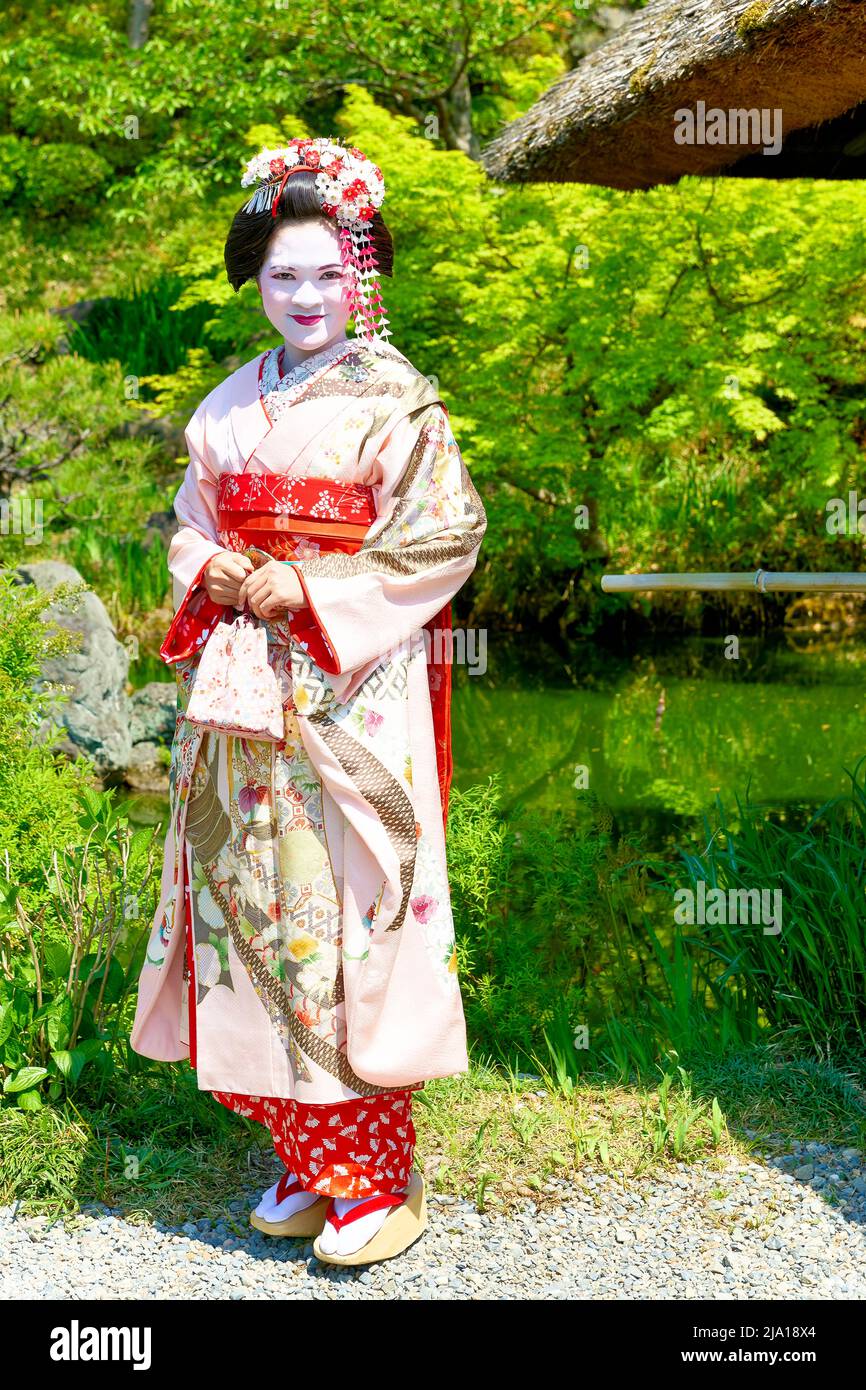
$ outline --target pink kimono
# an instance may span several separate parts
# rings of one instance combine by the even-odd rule
[[[178,715],[170,769],[170,807],[160,899],[141,976],[131,1047],[165,1062],[192,1057],[200,1088],[249,1101],[250,1115],[265,1097],[296,1106],[353,1104],[371,1110],[366,1097],[389,1095],[395,1106],[428,1079],[464,1072],[468,1062],[443,835],[451,770],[448,710],[450,668],[437,640],[450,634],[450,601],[474,569],[487,518],[451,431],[447,411],[430,382],[393,346],[349,339],[332,345],[281,377],[277,347],[240,366],[201,403],[186,429],[191,462],[174,504],[181,526],[168,551],[176,614],[162,651],[178,676]],[[208,597],[201,578],[210,558],[225,548],[241,550],[251,541],[278,558],[293,558],[309,606],[268,622],[268,657],[286,692],[283,742],[238,738],[193,725],[185,716],[199,655],[221,611]]]

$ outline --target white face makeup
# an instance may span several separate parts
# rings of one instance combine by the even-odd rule
[[[322,220],[313,219],[305,222],[287,222],[280,225],[272,238],[258,278],[264,312],[271,323],[284,339],[286,363],[295,367],[309,356],[346,337],[346,327],[351,310],[340,257],[337,229]]]

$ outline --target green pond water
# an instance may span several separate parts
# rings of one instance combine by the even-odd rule
[[[462,790],[498,773],[505,811],[519,802],[548,819],[581,805],[584,784],[613,811],[620,829],[642,831],[651,847],[660,848],[711,808],[717,793],[732,807],[735,791],[778,809],[812,809],[850,785],[845,773],[866,751],[864,696],[866,641],[784,637],[742,639],[738,661],[726,659],[724,639],[660,640],[615,653],[588,642],[559,652],[518,641],[497,642],[487,633],[486,670],[471,675],[469,666],[454,666],[452,709],[454,786]],[[132,794],[124,797],[134,820],[163,819],[166,800]]]

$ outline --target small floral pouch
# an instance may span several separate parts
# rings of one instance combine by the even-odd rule
[[[268,660],[267,631],[251,612],[244,610],[229,621],[222,619],[216,624],[202,651],[186,711],[187,721],[231,735],[280,742],[284,736],[283,702],[280,683]]]

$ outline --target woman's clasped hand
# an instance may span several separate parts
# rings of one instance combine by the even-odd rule
[[[285,612],[307,606],[306,596],[293,566],[272,559],[256,570],[248,555],[228,550],[216,554],[206,568],[203,578],[209,596],[217,603],[233,606],[241,610],[248,601],[251,610],[257,617],[268,619]]]

